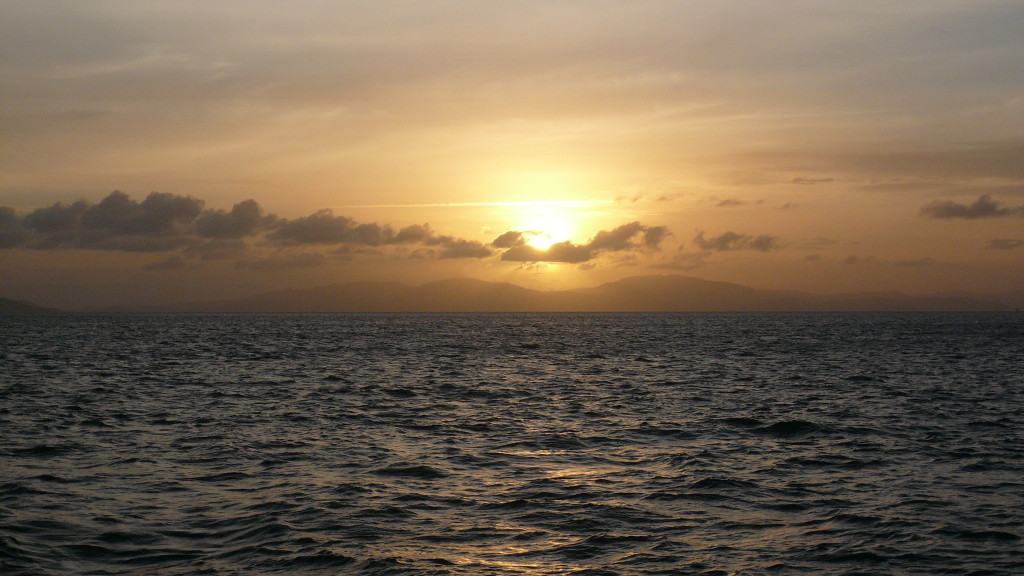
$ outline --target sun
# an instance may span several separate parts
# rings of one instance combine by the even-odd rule
[[[524,231],[524,236],[526,244],[540,250],[547,250],[550,246],[556,242],[552,235],[538,230]]]
[[[565,220],[553,215],[533,215],[526,218],[518,228],[523,234],[523,238],[528,245],[541,250],[547,250],[553,244],[571,239],[572,233]]]
[[[566,242],[575,242],[581,240],[581,231],[588,229],[593,222],[604,214],[604,201],[596,200],[553,199],[541,201],[508,201],[501,204],[504,230],[518,232],[517,240],[536,251],[549,251],[554,244]]]

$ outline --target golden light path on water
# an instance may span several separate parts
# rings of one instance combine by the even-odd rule
[[[579,544],[580,540],[569,535],[550,534],[546,539],[525,544],[506,543],[476,548],[472,554],[456,554],[452,559],[455,564],[480,569],[487,569],[502,573],[529,576],[549,576],[573,573],[588,568],[588,562],[575,563],[547,561],[543,562],[531,561],[528,557]],[[558,460],[567,456],[566,450],[542,449],[503,449],[494,452],[519,460],[532,461],[539,463],[533,471],[541,478],[556,481],[581,488],[597,487],[611,476],[623,472],[623,467],[611,465],[592,465],[558,464]],[[513,533],[531,533],[530,527],[519,523],[498,520],[493,526],[495,530]]]

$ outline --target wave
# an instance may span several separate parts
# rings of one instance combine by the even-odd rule
[[[476,315],[75,317],[38,319],[36,324],[0,324],[3,341],[0,471],[0,572],[7,574],[308,574],[444,576],[476,575],[829,574],[879,573],[1014,574],[1020,567],[1024,415],[1019,350],[1024,348],[1024,320],[951,315],[495,315]],[[936,351],[954,350],[960,357],[935,363]]]

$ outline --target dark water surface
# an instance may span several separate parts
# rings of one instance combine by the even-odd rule
[[[1024,314],[256,315],[52,316],[0,318],[0,574],[589,574],[1023,574],[1024,559]]]

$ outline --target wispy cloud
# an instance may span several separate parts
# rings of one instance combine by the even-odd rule
[[[992,218],[1010,216],[1024,216],[1024,206],[1012,208],[1002,206],[1000,202],[994,200],[988,195],[982,195],[972,203],[968,205],[950,201],[935,201],[921,208],[920,215],[935,219],[973,219]]]
[[[1001,250],[1012,250],[1020,248],[1024,248],[1024,239],[1004,239],[1000,238],[990,240],[987,248]]]
[[[716,251],[755,250],[753,251],[767,252],[781,248],[779,237],[765,234],[755,236],[728,231],[714,237],[706,237],[704,231],[698,231],[693,241],[701,250]]]
[[[830,183],[834,182],[834,178],[817,178],[797,177],[790,180],[790,183],[800,185],[814,185],[819,184]]]
[[[742,201],[734,198],[730,198],[719,201],[716,205],[716,207],[736,207],[741,206],[746,203]]]

